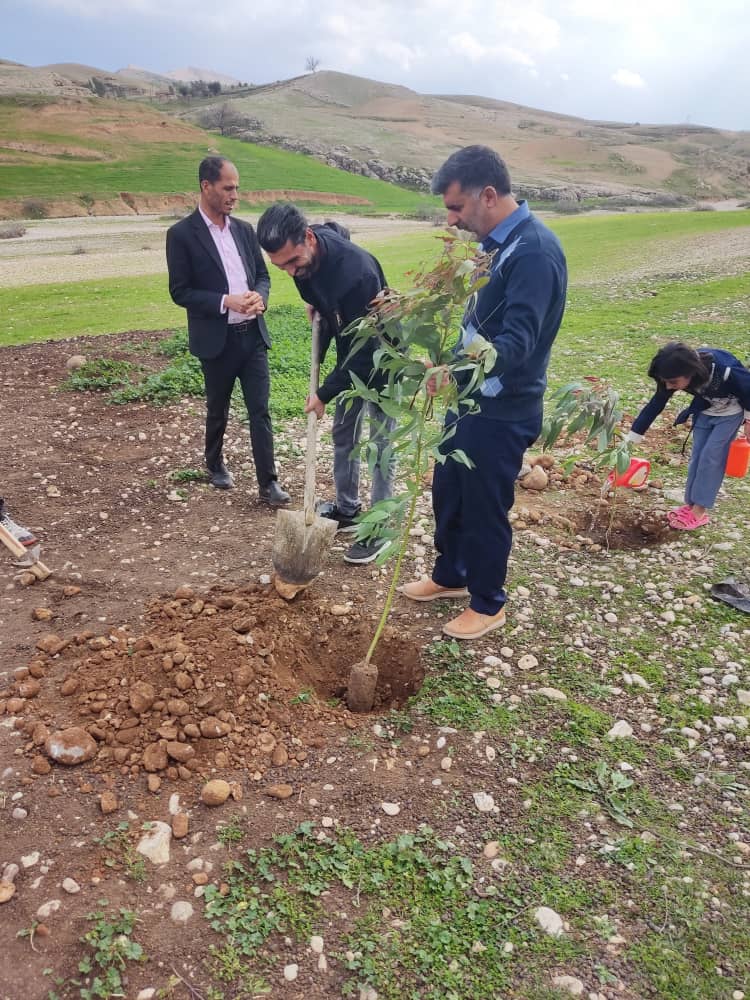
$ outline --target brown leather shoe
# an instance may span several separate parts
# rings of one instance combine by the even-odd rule
[[[440,599],[452,599],[470,596],[466,588],[449,588],[443,587],[430,580],[421,580],[407,583],[398,588],[398,591],[408,598],[415,601],[424,602]]]
[[[465,640],[480,638],[495,629],[503,626],[506,621],[506,615],[504,607],[495,615],[484,615],[468,607],[456,618],[445,624],[442,629],[443,633],[453,638]]]

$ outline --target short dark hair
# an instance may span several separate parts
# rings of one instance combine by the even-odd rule
[[[662,383],[673,378],[684,377],[690,377],[689,388],[696,388],[705,383],[710,377],[710,360],[682,342],[669,342],[660,349],[651,361],[647,375],[658,383]]]
[[[221,156],[210,156],[203,159],[199,165],[198,176],[200,188],[204,179],[210,183],[215,183],[219,180],[224,164],[232,162],[228,158]]]
[[[280,249],[290,240],[295,247],[304,243],[308,224],[306,217],[294,204],[288,202],[275,204],[266,210],[259,219],[256,229],[258,239],[263,249],[272,253]]]
[[[508,195],[511,191],[511,183],[509,171],[503,159],[491,148],[481,145],[471,145],[458,150],[451,155],[436,172],[431,183],[431,193],[436,194],[443,194],[452,183],[458,182],[463,191],[477,191],[489,186],[493,187],[499,195]]]

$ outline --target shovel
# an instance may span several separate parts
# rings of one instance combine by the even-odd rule
[[[302,590],[308,587],[319,574],[332,545],[338,526],[336,521],[318,516],[315,511],[315,470],[318,420],[315,413],[311,411],[308,415],[305,468],[304,507],[302,511],[278,510],[276,517],[276,531],[272,555],[273,565],[275,570],[274,585],[280,596],[290,601]],[[310,396],[317,394],[320,364],[319,358],[320,318],[316,313],[312,322],[311,351]]]

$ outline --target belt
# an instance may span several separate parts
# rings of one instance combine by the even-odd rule
[[[257,320],[254,319],[249,321],[245,321],[238,323],[228,323],[229,329],[239,334],[249,333],[257,328]]]

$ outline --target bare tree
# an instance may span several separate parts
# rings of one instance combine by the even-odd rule
[[[248,121],[247,117],[233,107],[231,103],[226,101],[221,104],[206,108],[200,118],[200,124],[207,129],[216,129],[223,135],[229,134],[233,131],[244,126]]]
[[[310,56],[306,58],[305,68],[307,72],[315,73],[317,69],[320,64],[320,60],[314,56]]]

